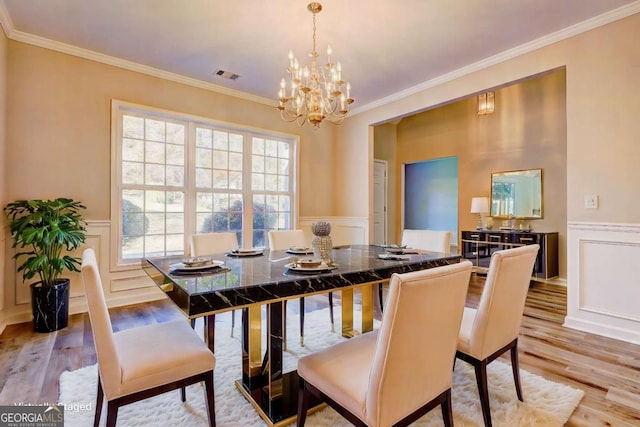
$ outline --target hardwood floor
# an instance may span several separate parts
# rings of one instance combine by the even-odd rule
[[[532,281],[527,301],[519,343],[521,368],[551,380],[564,383],[585,391],[585,397],[568,422],[567,426],[640,426],[640,346],[569,329],[562,326],[566,311],[566,288],[559,286]],[[19,403],[53,403],[57,401],[59,375],[65,370],[74,370],[96,362],[89,320],[85,313],[70,316],[69,326],[63,330],[47,334],[34,333],[30,323],[8,326],[0,337],[0,405]],[[171,301],[163,300],[155,302],[130,306],[111,310],[114,329],[118,330],[182,317]],[[467,300],[468,306],[476,306],[484,283],[484,278],[473,275]],[[326,306],[326,296],[306,298],[307,311]],[[230,320],[230,314],[217,316],[222,323]],[[294,311],[297,304],[287,304]]]

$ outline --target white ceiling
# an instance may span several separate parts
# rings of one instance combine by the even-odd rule
[[[130,68],[142,64],[141,70],[158,70],[174,77],[192,79],[214,90],[220,86],[255,97],[274,99],[288,63],[287,55],[290,48],[304,63],[312,41],[312,14],[306,10],[307,0],[78,0],[0,0],[0,22],[9,38],[44,46]],[[317,17],[317,44],[323,62],[327,44],[332,44],[335,58],[342,62],[344,79],[351,81],[356,108],[407,92],[436,78],[457,73],[501,57],[528,49],[640,11],[640,1],[626,0],[323,0],[323,10]],[[232,81],[213,75],[218,68],[241,75],[239,79]]]

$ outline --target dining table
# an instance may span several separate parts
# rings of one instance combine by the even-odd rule
[[[299,260],[312,257],[293,250],[272,251],[259,249],[253,251],[234,251],[206,256],[215,263],[209,268],[185,268],[183,255],[142,258],[142,267],[147,274],[189,319],[204,318],[205,331],[204,338],[211,350],[215,352],[215,314],[242,308],[242,377],[236,381],[237,387],[255,408],[268,426],[280,426],[291,422],[296,417],[299,380],[296,371],[283,373],[284,339],[286,335],[285,302],[291,299],[332,292],[341,292],[341,335],[348,337],[373,330],[373,285],[388,282],[392,275],[436,267],[460,262],[460,254],[405,250],[405,254],[392,254],[384,245],[348,245],[332,249],[329,259],[317,267],[305,268]],[[360,325],[354,325],[354,292],[360,292],[361,315]],[[263,332],[262,307],[266,307],[266,326]],[[262,349],[263,333],[266,334],[266,346]]]

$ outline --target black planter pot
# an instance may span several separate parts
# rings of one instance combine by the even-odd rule
[[[40,282],[31,284],[32,307],[34,331],[38,332],[50,332],[65,328],[68,323],[69,291],[70,279],[58,279],[55,285],[50,287],[43,287]]]

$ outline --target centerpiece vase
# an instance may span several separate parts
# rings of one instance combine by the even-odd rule
[[[330,235],[331,229],[330,222],[322,221],[311,224],[311,230],[314,236],[312,239],[311,244],[315,258],[321,259],[326,262],[331,262],[332,239]]]

